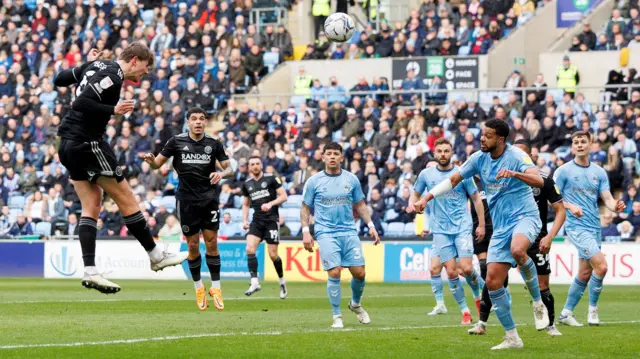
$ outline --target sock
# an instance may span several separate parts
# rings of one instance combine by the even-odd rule
[[[554,302],[554,298],[551,292],[550,293],[550,289],[545,289],[547,290],[541,291],[542,300],[544,304],[548,311],[548,315],[550,323],[551,324],[548,325],[553,326],[555,317]]]
[[[220,289],[220,280],[221,264],[220,255],[213,256],[205,255],[207,265],[209,269],[211,277],[212,283],[212,288]]]
[[[508,333],[511,333],[510,330],[515,329],[515,323],[511,311],[511,306],[505,291],[504,286],[494,291],[489,291],[489,293],[492,303],[494,303],[496,307],[496,314],[500,322],[504,328]]]
[[[480,292],[481,289],[484,285],[484,280],[479,276],[477,272],[473,269],[472,273],[468,275],[465,275],[465,279],[471,288],[474,298],[478,298],[479,297],[481,293]]]
[[[200,281],[201,279],[201,257],[199,254],[198,257],[192,260],[193,259],[188,259],[188,263],[191,275],[194,282]]]
[[[78,228],[78,234],[82,252],[82,256],[84,264],[86,271],[86,267],[95,267],[96,234],[97,232],[97,222],[95,219],[88,217],[81,217],[79,221]]]
[[[487,263],[486,259],[482,259],[478,261],[480,262],[479,263],[481,274],[481,276],[483,280],[486,280],[487,270]]]
[[[327,291],[329,299],[332,309],[333,315],[341,315],[340,305],[341,295],[340,278],[329,277],[327,283]]]
[[[591,307],[596,307],[603,287],[603,278],[592,272],[591,278],[589,282],[589,302]]]
[[[151,252],[156,246],[155,242],[147,226],[147,223],[142,213],[139,211],[131,215],[124,217],[124,223],[127,228],[129,233],[135,237],[145,249],[147,252]],[[160,256],[160,258],[156,257],[157,258],[152,258],[154,261],[158,261],[162,259]],[[154,251],[154,257],[157,252]]]
[[[248,267],[252,281],[253,283],[253,278],[257,279],[258,271],[258,259],[257,259],[255,254],[249,254],[247,255],[248,259]]]
[[[468,307],[466,301],[464,293],[464,288],[460,284],[460,280],[456,277],[449,280],[450,290],[455,300],[458,304],[463,313],[466,309],[468,312]]]
[[[587,286],[587,282],[583,281],[576,277],[571,285],[569,290],[567,299],[562,312],[561,315],[565,316],[573,312],[573,311],[582,297]]]
[[[443,289],[443,284],[442,279],[440,274],[436,275],[432,275],[431,278],[431,285],[436,301],[438,305],[443,304],[444,304]]]
[[[283,268],[281,258],[278,256],[273,262],[274,267],[279,278],[283,278]]]
[[[284,285],[286,282],[284,278],[285,277],[281,277],[280,279],[279,277],[279,283],[282,285]]]
[[[491,312],[492,303],[491,300],[487,286],[485,285],[482,291],[482,295],[480,309],[480,321],[487,323],[485,322],[487,322]]]
[[[365,279],[360,280],[355,278],[352,278],[351,282],[352,296],[352,302],[357,305],[360,305],[361,301],[361,298],[364,290],[365,284]]]
[[[535,304],[541,300],[541,296],[539,286],[536,267],[532,259],[530,257],[525,264],[520,267],[520,272],[523,278],[532,298]]]

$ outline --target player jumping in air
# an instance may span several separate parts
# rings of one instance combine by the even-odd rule
[[[309,229],[311,211],[314,210],[314,233],[318,243],[323,268],[328,274],[327,291],[333,314],[333,328],[343,328],[343,319],[340,308],[341,293],[340,278],[342,267],[348,268],[353,277],[351,281],[352,299],[349,304],[349,309],[356,314],[360,323],[368,325],[371,321],[369,315],[360,304],[365,284],[365,261],[361,242],[358,236],[353,213],[354,208],[362,220],[366,222],[369,228],[369,233],[374,239],[374,245],[379,244],[380,238],[372,221],[359,180],[355,175],[341,169],[343,158],[343,148],[333,141],[323,147],[323,159],[325,170],[312,176],[305,182],[301,212],[301,223],[303,227],[303,243],[306,250],[313,253],[314,241]]]
[[[541,222],[546,224],[549,204],[553,209],[555,214],[553,225],[550,231],[543,225],[540,232],[535,241],[528,250],[527,255],[534,260],[536,267],[542,300],[547,309],[550,323],[547,329],[547,333],[552,336],[557,336],[562,335],[557,329],[554,324],[555,309],[554,306],[554,298],[549,287],[549,276],[551,272],[551,267],[548,254],[553,240],[564,223],[566,215],[561,196],[555,185],[553,179],[541,173],[545,185],[541,189],[536,187],[532,188],[534,196],[540,215]],[[491,302],[489,296],[488,291],[483,291],[483,301],[487,306],[481,312],[481,317],[479,322],[473,328],[469,330],[469,334],[478,335],[482,335],[486,333],[486,323],[489,317]],[[519,148],[529,155],[531,150],[526,140],[520,140],[515,142],[515,147]]]
[[[206,248],[206,263],[211,274],[212,285],[209,292],[218,311],[224,309],[220,283],[221,261],[217,243],[217,234],[220,218],[219,213],[218,184],[221,179],[231,177],[233,173],[231,165],[221,142],[205,134],[204,130],[207,123],[207,117],[204,110],[198,107],[189,109],[186,116],[189,132],[176,135],[168,140],[158,157],[151,153],[147,153],[144,159],[154,170],[163,166],[169,158],[174,157],[173,166],[178,173],[179,185],[176,194],[178,216],[188,245],[188,262],[195,289],[197,307],[202,311],[207,309],[208,305],[205,288],[201,280],[200,232],[202,234]],[[216,162],[219,162],[222,171],[217,171]]]
[[[429,201],[449,192],[465,179],[479,174],[484,184],[490,208],[494,230],[490,243],[487,260],[488,264],[488,271],[486,283],[492,301],[495,305],[497,315],[506,332],[505,340],[500,345],[494,346],[493,350],[524,347],[516,329],[508,296],[502,286],[510,268],[518,263],[522,275],[533,300],[534,316],[537,330],[542,330],[548,327],[549,321],[547,310],[541,299],[535,264],[527,255],[527,250],[535,240],[541,228],[541,223],[531,187],[543,188],[544,182],[528,155],[521,150],[506,143],[509,132],[509,126],[502,120],[490,120],[485,123],[481,138],[481,152],[474,153],[462,167],[460,171],[455,173],[429,191],[424,198],[415,204],[416,210],[420,213]]]
[[[153,64],[154,55],[144,44],[133,43],[123,50],[118,61],[106,61],[98,60],[101,54],[97,49],[92,49],[87,57],[88,61],[81,66],[60,72],[54,80],[54,84],[59,87],[77,85],[71,109],[67,111],[58,130],[58,134],[61,138],[58,152],[62,164],[66,167],[82,205],[82,215],[79,221],[78,232],[85,270],[82,286],[107,294],[121,291],[118,285],[106,279],[98,271],[95,264],[97,221],[101,206],[103,190],[114,200],[124,218],[124,222],[130,234],[136,238],[148,253],[151,264],[151,269],[155,271],[182,263],[188,257],[186,252],[175,254],[164,251],[155,243],[122,170],[118,165],[114,151],[103,139],[107,125],[113,115],[123,115],[133,111],[135,100],[119,101],[121,88],[125,80],[139,82]]]
[[[472,317],[465,299],[464,288],[459,282],[456,258],[459,258],[461,271],[467,282],[471,287],[479,307],[480,290],[484,283],[481,277],[474,269],[472,264],[473,250],[472,218],[468,207],[468,197],[471,198],[476,211],[484,213],[482,200],[472,179],[463,180],[463,185],[435,200],[430,203],[430,230],[433,234],[434,249],[432,259],[439,258],[440,265],[439,270],[432,274],[432,288],[438,299],[438,291],[442,294],[442,282],[440,274],[443,264],[446,269],[451,291],[462,312],[462,325],[472,324]],[[435,141],[435,155],[437,166],[423,169],[417,178],[414,188],[414,195],[411,197],[406,211],[412,214],[415,210],[414,203],[420,200],[422,195],[460,169],[451,163],[451,158],[453,154],[451,142],[443,138]],[[477,238],[484,238],[485,233],[484,218],[480,218],[480,224],[477,228],[476,234]],[[437,307],[444,304],[438,303]]]
[[[597,305],[603,286],[603,281],[608,269],[606,258],[601,251],[601,230],[598,206],[598,197],[602,198],[605,205],[611,211],[621,212],[626,208],[623,201],[614,199],[611,193],[607,174],[603,168],[590,162],[591,135],[587,132],[577,131],[572,136],[572,151],[575,156],[574,160],[559,167],[554,174],[554,179],[560,191],[564,197],[564,206],[568,211],[566,229],[568,240],[578,249],[579,259],[579,268],[578,273],[570,287],[567,300],[558,319],[560,323],[572,326],[583,326],[574,318],[573,311],[580,300],[588,284],[589,288],[589,300],[588,325],[600,325]]]
[[[245,197],[243,205],[243,226],[245,230],[249,230],[247,237],[247,253],[249,270],[251,278],[250,288],[244,294],[250,296],[261,289],[258,279],[258,259],[256,255],[256,249],[261,241],[265,240],[268,246],[268,252],[280,281],[280,298],[285,299],[288,293],[283,274],[283,266],[282,261],[278,254],[278,247],[280,238],[279,213],[278,207],[287,201],[287,194],[281,183],[280,179],[272,174],[263,173],[263,166],[261,158],[253,155],[248,161],[250,177],[245,182],[242,188],[242,192]],[[253,222],[249,223],[249,207],[254,209]]]

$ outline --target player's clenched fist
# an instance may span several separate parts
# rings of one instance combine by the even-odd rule
[[[616,212],[623,212],[626,207],[625,203],[620,199],[618,199],[616,203]]]
[[[310,233],[305,231],[303,234],[303,243],[305,250],[309,251],[307,252],[312,252],[314,251],[313,246],[314,248],[314,242],[312,237]]]
[[[244,221],[243,224],[243,229],[245,230],[249,230],[250,226],[250,223],[248,221]]]

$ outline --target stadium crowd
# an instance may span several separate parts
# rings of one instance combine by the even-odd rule
[[[577,36],[573,37],[571,46],[569,51],[600,51],[619,50],[633,44],[640,44],[640,2],[632,0],[619,2],[613,10],[611,18],[602,29],[595,29],[596,33],[589,23],[583,24],[583,31]]]
[[[414,56],[487,54],[490,48],[532,17],[538,3],[531,0],[519,1],[451,1],[422,0],[420,8],[411,11],[407,20],[390,23],[381,20],[379,29],[374,29],[374,22],[361,32],[356,32],[351,40],[343,44],[332,44],[322,30],[318,32],[318,37],[314,44],[309,44],[303,59],[348,59],[390,57],[409,57]],[[317,10],[320,20],[327,18],[323,14],[329,12],[328,8],[324,12]],[[377,11],[368,10],[369,19],[375,18]]]

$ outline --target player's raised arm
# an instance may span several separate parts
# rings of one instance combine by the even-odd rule
[[[433,199],[449,192],[459,184],[463,179],[463,178],[460,172],[456,172],[447,179],[443,181],[435,186],[419,201],[415,203],[417,212],[419,208],[423,209],[428,202]],[[420,210],[419,213],[423,213]]]
[[[86,67],[96,60],[101,56],[102,52],[94,48],[89,53],[87,56],[87,62],[80,67],[76,67],[66,70],[61,71],[54,79],[54,85],[58,87],[67,87],[76,84],[80,83],[81,76]]]

